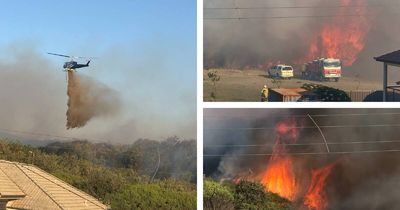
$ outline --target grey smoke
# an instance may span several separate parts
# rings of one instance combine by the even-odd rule
[[[309,46],[310,40],[313,36],[329,18],[293,18],[287,19],[219,20],[204,20],[204,68],[264,68],[268,62],[279,62],[293,64],[297,60],[305,56]],[[399,3],[395,0],[374,1],[370,0],[363,1],[368,5],[368,14],[374,14],[369,17],[371,28],[366,37],[364,50],[360,53],[356,62],[352,66],[344,68],[344,74],[375,80],[380,80],[382,65],[373,60],[373,57],[399,49],[400,39],[398,35],[400,31],[399,27],[395,27],[389,23],[400,19],[400,14],[394,9]],[[255,0],[247,1],[224,0],[219,1],[205,0],[204,5],[209,8],[218,7],[284,7],[303,6],[318,7],[314,9],[300,9],[234,10],[204,10],[204,18],[221,17],[243,17],[288,16],[334,15],[338,8],[317,8],[323,6],[331,6],[340,5],[340,1],[313,0],[309,1],[302,0],[284,1],[259,1]],[[394,73],[391,77],[400,77],[399,73]],[[350,8],[346,12],[350,13],[355,11]],[[357,5],[357,1],[350,4]]]
[[[111,112],[94,116],[83,128],[65,130],[68,97],[65,74],[62,70],[63,59],[50,57],[30,44],[20,42],[1,48],[2,54],[0,58],[0,99],[1,103],[0,116],[0,135],[22,140],[47,140],[52,139],[61,140],[65,139],[46,136],[37,136],[28,134],[4,132],[4,129],[19,131],[49,134],[59,136],[65,136],[102,142],[117,143],[131,143],[139,138],[164,139],[170,136],[177,136],[188,139],[195,138],[196,133],[195,102],[196,96],[190,88],[189,81],[184,81],[178,76],[173,80],[174,76],[164,64],[161,50],[157,48],[149,48],[149,43],[144,43],[139,48],[148,50],[135,51],[137,55],[123,50],[124,47],[111,48],[102,53],[95,55],[101,58],[92,62],[90,67],[79,72],[81,77],[89,77],[102,87],[108,86],[118,93],[118,99],[113,105],[121,104],[116,114],[115,109],[104,107]],[[194,69],[187,68],[182,74],[194,75]]]

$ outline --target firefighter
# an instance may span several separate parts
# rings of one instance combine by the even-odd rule
[[[269,91],[267,85],[264,85],[263,89],[261,91],[261,102],[268,102],[268,93]]]

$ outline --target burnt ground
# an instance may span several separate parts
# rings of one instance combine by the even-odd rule
[[[210,95],[212,88],[212,84],[206,75],[210,71],[216,71],[221,79],[217,83],[217,101],[260,101],[260,91],[266,82],[269,88],[295,88],[300,87],[305,83],[312,83],[319,84],[343,90],[382,90],[381,78],[376,78],[375,81],[358,78],[354,76],[343,76],[339,82],[322,82],[297,78],[293,78],[290,80],[275,80],[276,82],[272,79],[266,76],[265,71],[257,70],[246,70],[224,69],[214,70],[214,69],[203,71],[203,87],[204,101],[211,101]]]

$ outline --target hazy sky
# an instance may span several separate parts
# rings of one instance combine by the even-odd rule
[[[12,80],[15,87],[5,86],[0,91],[0,98],[9,102],[0,107],[0,119],[16,117],[8,122],[0,123],[1,129],[8,129],[89,138],[98,138],[121,142],[130,141],[140,138],[150,138],[159,139],[174,135],[186,138],[196,138],[196,1],[182,0],[160,1],[151,0],[143,1],[125,0],[111,1],[79,0],[59,1],[42,0],[34,1],[3,1],[0,10],[0,61],[1,65],[0,74],[5,82]],[[89,68],[83,69],[79,72],[104,84],[117,91],[122,102],[121,112],[116,115],[91,120],[86,127],[69,131],[65,131],[66,93],[65,73],[61,71],[65,58],[47,55],[46,52],[98,57]],[[48,91],[48,95],[41,93],[35,101],[21,101],[21,98],[29,98],[33,95]],[[49,106],[48,114],[38,114],[40,108]],[[44,126],[35,126],[44,122]],[[33,85],[24,89],[27,84]],[[30,75],[23,78],[24,73]]]

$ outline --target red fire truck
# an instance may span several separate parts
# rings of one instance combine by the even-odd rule
[[[340,77],[341,77],[341,63],[340,59],[328,58],[322,58],[320,59],[314,60],[308,63],[304,64],[303,70],[302,74],[307,78],[316,80],[325,81],[333,79],[337,82],[338,82]]]

